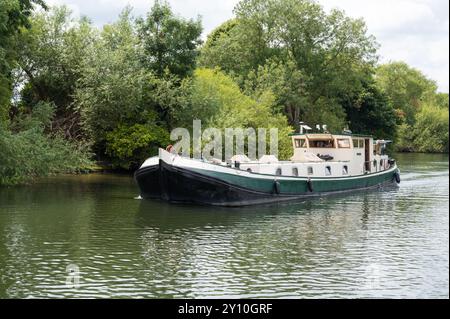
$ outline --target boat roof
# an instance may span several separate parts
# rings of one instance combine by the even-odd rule
[[[303,136],[313,138],[322,137],[326,138],[327,136],[328,138],[332,136],[345,136],[354,137],[369,138],[373,138],[373,135],[364,134],[344,133],[335,134],[333,133],[292,133],[288,135],[291,136]]]

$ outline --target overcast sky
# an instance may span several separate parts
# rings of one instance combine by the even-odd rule
[[[382,62],[401,60],[419,69],[438,83],[439,90],[443,92],[449,92],[449,0],[319,0],[326,10],[337,8],[344,10],[350,17],[363,17],[368,26],[369,32],[374,35],[381,46],[379,51]],[[45,0],[49,4],[67,4],[76,15],[86,15],[98,26],[114,21],[122,9],[128,4],[132,6],[136,16],[145,14],[153,4],[153,0]],[[233,16],[232,9],[239,0],[168,0],[176,13],[187,18],[201,17],[205,35],[221,23]]]

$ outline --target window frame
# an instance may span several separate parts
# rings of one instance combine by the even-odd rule
[[[336,143],[339,149],[349,149],[351,148],[350,139],[348,138],[337,138],[336,141],[338,143]],[[340,145],[340,141],[344,141],[348,143],[348,145],[346,146],[342,146]]]
[[[294,140],[295,148],[307,148],[307,142],[306,138],[295,138]]]

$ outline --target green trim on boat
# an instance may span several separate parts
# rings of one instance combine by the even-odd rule
[[[221,180],[227,183],[252,190],[272,193],[274,188],[274,182],[278,181],[280,188],[280,194],[293,195],[308,193],[308,180],[304,178],[298,178],[280,179],[275,176],[272,178],[259,178],[206,170],[189,168],[197,173]],[[345,178],[330,179],[324,178],[311,178],[313,192],[317,193],[342,191],[351,189],[368,188],[385,182],[392,181],[397,170],[396,168],[382,172]]]

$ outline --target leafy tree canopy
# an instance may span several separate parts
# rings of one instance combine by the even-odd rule
[[[167,69],[171,73],[179,76],[184,77],[192,72],[195,67],[197,54],[197,48],[201,43],[200,37],[202,28],[200,20],[188,20],[175,16],[167,2],[156,1],[145,19],[138,19],[138,34],[144,49],[143,61],[147,67],[159,76],[163,76]]]
[[[4,125],[7,121],[11,96],[12,82],[11,72],[14,67],[16,57],[16,53],[14,49],[14,35],[16,35],[22,27],[29,27],[29,18],[36,4],[46,9],[45,3],[41,0],[0,0],[0,125]]]
[[[403,62],[392,62],[379,66],[376,70],[376,74],[375,78],[378,86],[382,91],[386,93],[394,108],[400,111],[401,116],[407,124],[412,125],[415,121],[415,115],[420,109],[421,102],[435,94],[437,87],[435,82],[429,79],[419,71],[409,66]]]

